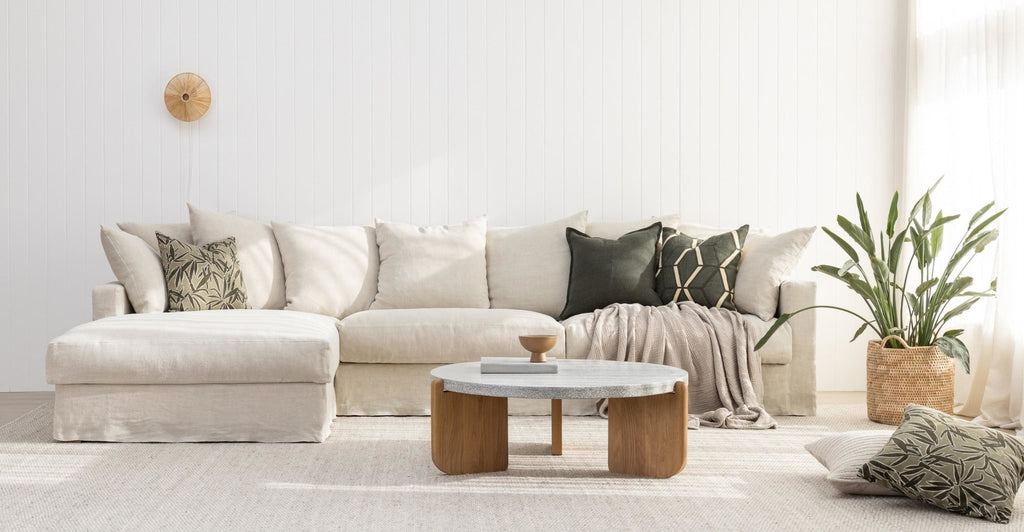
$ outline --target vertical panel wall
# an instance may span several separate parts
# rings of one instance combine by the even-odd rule
[[[593,219],[617,220],[680,212],[685,220],[730,227],[746,223],[775,230],[834,223],[835,213],[852,214],[854,190],[881,212],[895,183],[901,115],[904,2],[817,0],[714,1],[710,0],[285,0],[186,2],[173,1],[7,0],[0,10],[0,245],[0,390],[46,389],[43,363],[46,340],[90,318],[89,288],[112,278],[98,241],[98,226],[123,220],[184,221],[186,202],[258,218],[321,224],[366,224],[376,217],[422,224],[453,222],[486,213],[494,224],[533,224],[588,209]],[[845,344],[856,325],[840,315],[827,315],[819,332],[819,388],[863,389],[863,343]],[[180,71],[196,71],[210,83],[215,99],[209,114],[193,126],[176,123],[162,107],[165,81]],[[818,237],[796,275],[810,278],[810,264],[842,261],[829,243]],[[856,302],[821,278],[820,298],[840,305]]]

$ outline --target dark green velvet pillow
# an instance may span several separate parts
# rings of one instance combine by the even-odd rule
[[[578,314],[590,312],[614,303],[636,303],[655,306],[662,304],[655,289],[656,256],[662,227],[659,222],[645,228],[630,232],[615,240],[589,236],[572,228],[566,228],[566,238],[571,252],[571,262],[566,304],[558,319],[563,320]]]
[[[1024,443],[1008,434],[953,417],[933,409],[910,403],[904,410],[903,421],[880,452],[861,467],[859,476],[881,486],[948,511],[1007,524],[1013,509],[1016,493],[1024,479]]]
[[[708,307],[735,310],[734,299],[735,284],[742,250],[749,227],[745,225],[736,230],[712,236],[703,241],[676,231],[672,228],[665,228],[663,232],[663,242],[656,279],[656,288],[663,304],[667,304],[679,301],[690,301]]]

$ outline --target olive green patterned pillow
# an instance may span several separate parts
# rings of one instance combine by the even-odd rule
[[[676,231],[672,228],[664,228],[662,236],[662,245],[656,277],[656,289],[663,304],[668,304],[683,301],[690,301],[708,307],[735,310],[734,293],[741,254],[749,227],[745,225],[737,229],[701,240]]]
[[[246,289],[237,257],[237,251],[234,237],[202,245],[193,245],[156,232],[167,287],[169,311],[188,311],[250,308],[247,302]]]
[[[910,403],[904,411],[903,421],[880,452],[860,468],[859,477],[948,511],[1006,524],[1013,510],[1016,492],[1024,480],[1024,443],[1010,435],[953,417],[933,409]]]

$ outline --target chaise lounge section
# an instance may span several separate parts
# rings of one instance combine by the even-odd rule
[[[272,442],[304,441],[321,442],[327,438],[335,413],[334,379],[338,366],[338,337],[335,319],[314,314],[279,310],[215,310],[198,312],[114,315],[75,327],[49,344],[47,355],[47,378],[56,388],[54,438],[60,440],[156,442],[163,441],[249,441]],[[107,286],[96,305],[117,305],[117,291]]]

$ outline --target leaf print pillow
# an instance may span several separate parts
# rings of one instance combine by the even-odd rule
[[[169,311],[186,311],[251,308],[247,302],[246,289],[239,264],[234,236],[204,245],[190,244],[156,232],[164,275],[166,280]]]
[[[903,421],[883,448],[860,469],[859,476],[871,482],[948,511],[1007,524],[1013,509],[1016,492],[1024,480],[1024,443],[1009,434],[958,419],[933,409],[910,403],[904,410]]]

